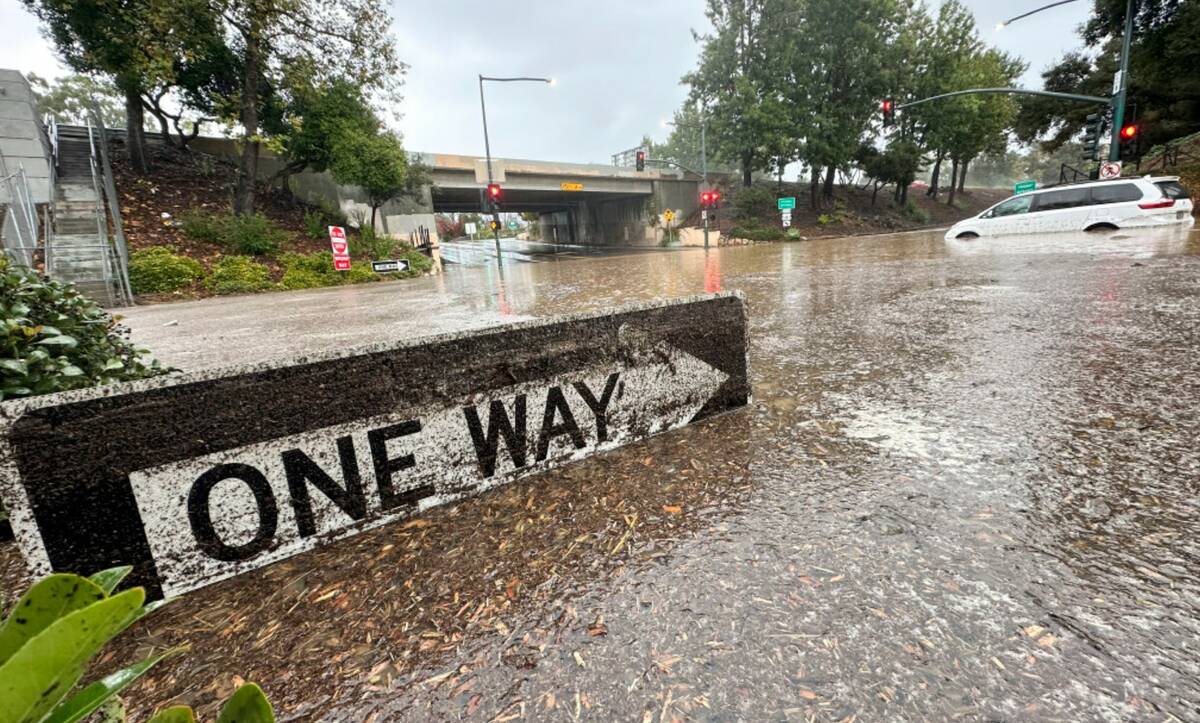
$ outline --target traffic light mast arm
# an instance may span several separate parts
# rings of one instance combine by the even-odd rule
[[[645,158],[645,164],[661,164],[675,167],[692,174],[703,177],[703,174],[676,162],[662,159]]]
[[[1102,104],[1108,105],[1114,102],[1112,98],[1066,93],[1013,88],[982,88],[978,89],[971,89],[942,94],[894,106],[896,110],[902,110],[933,101],[959,96],[977,94],[1004,94],[1027,95],[1049,97],[1079,102]]]

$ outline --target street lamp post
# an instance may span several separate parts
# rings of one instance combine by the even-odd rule
[[[486,114],[486,106],[484,90],[484,82],[540,82],[553,86],[555,82],[552,78],[530,77],[491,77],[478,75],[483,129],[485,144],[485,152],[488,187],[494,183],[489,137]],[[498,263],[502,260],[499,229],[499,215],[493,208],[493,219],[496,223],[496,228],[493,229]]]

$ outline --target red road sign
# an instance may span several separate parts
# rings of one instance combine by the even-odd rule
[[[344,240],[331,239],[331,245],[334,256],[343,256],[348,255],[348,243]]]
[[[335,226],[329,226],[329,233],[334,265],[335,270],[344,271],[350,270],[351,264],[345,230],[341,227]]]
[[[347,271],[351,269],[351,259],[347,256],[338,256],[333,259],[335,270],[343,271]]]

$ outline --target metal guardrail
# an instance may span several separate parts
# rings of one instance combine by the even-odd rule
[[[0,156],[0,183],[4,184],[8,194],[9,202],[6,209],[4,224],[14,230],[16,244],[4,243],[4,252],[18,265],[30,268],[34,266],[34,256],[38,248],[38,218],[27,176],[23,165],[19,165],[17,171],[10,173],[4,160]]]
[[[99,132],[93,126],[92,120],[89,116],[86,123],[89,146],[89,162],[93,187],[95,194],[95,210],[98,238],[102,254],[103,280],[107,288],[114,291],[113,300],[116,305],[132,305],[132,293],[128,279],[126,257],[119,250],[115,252],[109,239],[108,228],[108,219],[104,205],[105,194],[101,180],[100,160],[96,136]],[[111,200],[115,203],[115,189]]]

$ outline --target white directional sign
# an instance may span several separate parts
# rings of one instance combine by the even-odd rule
[[[679,349],[663,345],[651,352],[658,361],[641,367],[593,369],[514,387],[447,407],[365,419],[133,472],[129,477],[166,596],[174,595],[316,547],[319,543],[382,524],[392,518],[458,498],[457,490],[480,491],[502,481],[625,444],[635,421],[654,414],[650,434],[685,425],[729,377]]]
[[[746,357],[746,320],[740,295],[720,294],[455,333],[313,358],[308,354],[270,364],[200,372],[6,403],[0,419],[0,494],[29,567],[38,573],[72,570],[87,574],[123,563],[134,566],[133,579],[153,596],[176,595],[453,500],[748,404],[750,396]]]

